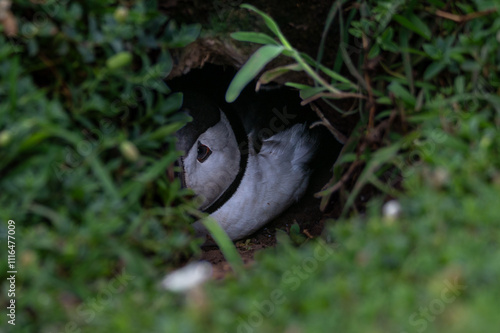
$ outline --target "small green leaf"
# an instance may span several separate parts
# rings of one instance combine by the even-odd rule
[[[168,166],[174,162],[177,158],[177,154],[175,151],[171,151],[166,155],[147,169],[147,170],[136,178],[139,182],[146,183],[150,182],[156,179],[162,174],[166,172]]]
[[[430,57],[435,60],[441,59],[443,55],[442,50],[436,47],[435,45],[431,44],[423,44],[422,47],[426,54]]]
[[[266,65],[268,63],[279,55],[280,55],[283,50],[283,46],[269,45],[265,45],[257,50],[250,58],[244,66],[240,69],[231,82],[226,93],[226,101],[230,103],[236,100],[241,92],[245,87]]]
[[[380,46],[378,44],[374,44],[372,48],[370,50],[368,56],[369,59],[373,59],[379,55],[380,53]]]
[[[304,243],[308,238],[301,232],[300,227],[297,222],[294,222],[290,228],[290,234],[289,232],[290,238],[295,245],[300,245]]]
[[[416,98],[412,95],[410,93],[407,89],[400,84],[396,82],[392,82],[388,87],[388,90],[392,92],[396,97],[396,98],[400,99],[406,103],[410,104],[410,105],[414,106],[416,102]]]
[[[445,67],[445,64],[441,62],[433,62],[427,67],[424,73],[424,80],[428,80],[431,79],[441,72]]]
[[[467,60],[462,63],[460,67],[461,67],[461,69],[467,72],[470,72],[477,71],[481,70],[481,66],[478,62],[470,60]]]
[[[174,93],[169,96],[168,97],[164,104],[164,108],[161,110],[163,114],[168,114],[175,111],[179,110],[182,105],[183,101],[183,94],[181,93]]]
[[[383,96],[377,99],[376,100],[377,104],[390,105],[392,105],[391,99],[390,98],[386,96]]]
[[[354,162],[357,158],[357,154],[355,153],[346,153],[340,157],[336,163],[338,165],[345,163],[350,163]]]
[[[465,77],[462,75],[456,77],[454,85],[457,93],[460,94],[461,94],[465,93],[466,81]]]
[[[408,30],[402,29],[399,34],[400,34],[400,42],[403,64],[404,70],[406,78],[410,88],[410,92],[414,93],[415,89],[411,57],[408,51],[409,45],[410,33]]]
[[[301,89],[300,94],[301,99],[305,100],[306,99],[313,96],[326,90],[326,88],[322,86],[317,86],[319,87],[310,87],[303,89]]]
[[[271,37],[266,34],[262,33],[254,32],[235,32],[230,35],[232,38],[240,41],[247,42],[251,42],[261,44],[270,44],[279,45],[279,43]]]
[[[262,84],[266,84],[290,71],[299,71],[303,68],[298,64],[292,64],[290,65],[277,67],[267,71],[262,74],[258,81],[257,85],[259,86]]]
[[[253,6],[249,4],[243,4],[242,3],[241,8],[247,9],[253,11],[258,14],[264,19],[265,23],[270,30],[277,36],[279,37],[281,35],[282,37],[282,34],[277,24],[270,16]]]
[[[313,59],[308,55],[304,53],[300,53],[301,57],[310,65],[315,67],[318,66],[318,68],[333,79],[350,85],[351,87],[356,88],[357,88],[356,84],[355,84],[346,78],[336,72],[321,64],[319,64]]]
[[[98,157],[95,156],[91,159],[90,164],[91,168],[94,174],[99,181],[103,188],[111,198],[112,198],[116,201],[120,200],[120,196],[118,191],[115,185],[109,172],[103,165]]]
[[[255,7],[249,4],[242,4],[241,7],[242,8],[248,9],[253,11],[260,15],[264,20],[265,23],[270,30],[278,37],[280,41],[286,48],[290,49],[292,48],[289,42],[285,38],[276,22],[268,15],[265,13],[259,10]]]
[[[119,68],[123,67],[131,63],[132,59],[133,58],[131,53],[129,52],[120,52],[107,59],[106,64],[107,68],[111,70],[115,70]]]
[[[182,123],[176,122],[161,127],[151,133],[147,133],[135,140],[135,144],[140,144],[147,141],[153,141],[158,140],[173,134],[174,133],[184,126],[184,124]]]
[[[408,17],[409,19],[413,24],[421,33],[423,37],[429,40],[431,38],[432,34],[431,30],[429,28],[425,22],[421,20],[418,16],[412,13]]]
[[[404,27],[418,34],[428,40],[430,40],[431,34],[430,30],[422,20],[417,16],[413,14],[408,15],[408,18],[405,17],[398,14],[395,14],[393,17],[395,21],[402,25]]]
[[[305,89],[312,88],[312,87],[307,85],[293,82],[286,82],[285,85],[286,86],[298,89]]]
[[[185,25],[181,26],[180,30],[173,34],[172,39],[166,42],[166,46],[169,48],[177,48],[184,47],[193,42],[197,39],[200,33],[201,29],[201,24],[193,24],[191,25]]]

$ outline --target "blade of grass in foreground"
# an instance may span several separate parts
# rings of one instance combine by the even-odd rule
[[[234,77],[230,84],[226,93],[226,101],[230,103],[236,100],[241,92],[250,81],[272,60],[282,53],[284,48],[282,46],[272,45],[265,45],[256,51]]]
[[[205,226],[221,250],[224,256],[231,266],[233,270],[237,276],[242,276],[243,272],[243,262],[233,243],[226,233],[222,228],[213,218],[208,217],[202,220],[203,225]]]

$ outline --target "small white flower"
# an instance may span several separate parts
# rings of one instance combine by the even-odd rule
[[[194,262],[187,265],[170,273],[163,279],[161,283],[163,288],[171,291],[178,292],[186,292],[199,285],[211,278],[212,274],[212,266],[209,262],[203,261],[198,262]]]
[[[388,219],[389,220],[394,220],[398,218],[401,213],[401,207],[400,203],[396,200],[391,200],[384,204],[382,210],[384,218]]]

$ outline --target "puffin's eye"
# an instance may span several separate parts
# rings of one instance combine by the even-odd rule
[[[211,155],[212,151],[207,146],[200,143],[198,144],[197,155],[197,160],[201,163],[202,163]]]

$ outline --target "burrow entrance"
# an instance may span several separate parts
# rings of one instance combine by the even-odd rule
[[[332,168],[342,148],[342,144],[324,128],[322,135],[322,141],[317,155],[312,164],[314,168],[306,194],[295,204],[265,226],[249,237],[236,243],[237,248],[245,262],[252,262],[255,251],[276,245],[276,231],[281,230],[289,234],[292,224],[298,224],[303,235],[307,237],[317,237],[322,233],[326,219],[338,217],[342,208],[335,202],[339,201],[334,197],[324,211],[320,211],[320,199],[314,197],[332,177]],[[220,104],[226,103],[224,99],[227,88],[236,72],[235,67],[209,64],[204,64],[202,68],[193,69],[166,82],[173,91],[192,91],[205,94]],[[255,88],[255,82],[251,82],[245,89],[235,103],[259,103],[259,108],[264,108],[270,112],[286,109],[288,113],[293,112],[303,120],[312,123],[320,119],[309,105],[302,106],[298,91],[280,84],[270,84],[263,87],[256,93]],[[212,263],[217,271],[223,274],[230,269],[220,251],[215,247],[204,247],[202,258]]]

